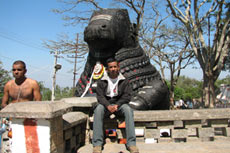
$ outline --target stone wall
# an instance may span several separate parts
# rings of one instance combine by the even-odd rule
[[[12,118],[13,135],[12,143],[13,153],[18,151],[20,145],[13,145],[18,144],[23,145],[27,148],[19,152],[22,153],[27,153],[29,148],[31,150],[36,149],[31,145],[25,144],[26,136],[21,139],[18,137],[14,139],[14,137],[19,129],[25,128],[25,121],[21,121],[18,127],[18,120],[33,120],[35,123],[32,127],[36,126],[38,134],[39,141],[45,141],[49,142],[45,149],[49,150],[50,153],[68,153],[75,152],[80,147],[91,142],[92,137],[93,109],[96,103],[95,97],[89,97],[85,98],[67,98],[57,102],[27,102],[12,104],[9,105],[0,112],[0,117],[8,117]],[[158,143],[171,142],[212,141],[220,139],[230,141],[230,125],[229,121],[230,117],[230,108],[223,108],[221,109],[204,109],[182,110],[158,111],[134,111],[134,116],[137,139],[137,143]],[[105,129],[109,130],[113,129],[116,130],[116,135],[107,133],[106,143],[119,143],[125,136],[125,129],[120,125],[124,120],[115,118],[113,119],[105,119]],[[45,136],[41,136],[44,128],[49,132]],[[32,139],[31,143],[34,142]]]

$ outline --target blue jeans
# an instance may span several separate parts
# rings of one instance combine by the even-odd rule
[[[93,130],[93,142],[92,140],[93,146],[102,146],[104,143],[104,139],[103,124],[103,120],[105,116],[105,115],[110,114],[108,110],[103,105],[99,104],[98,104],[94,111],[94,115]],[[127,147],[131,146],[135,146],[136,144],[135,126],[134,125],[133,112],[132,108],[128,107],[130,106],[126,104],[124,104],[119,107],[117,113],[116,111],[116,115],[121,115],[125,117],[126,129],[126,131]]]

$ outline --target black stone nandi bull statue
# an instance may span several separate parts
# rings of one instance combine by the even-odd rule
[[[163,82],[159,73],[153,65],[151,65],[149,57],[145,53],[135,38],[136,35],[134,26],[130,22],[127,10],[125,9],[103,9],[105,10],[95,11],[90,20],[89,25],[85,28],[84,35],[84,39],[87,43],[89,47],[89,52],[86,64],[83,72],[76,86],[76,96],[80,97],[86,90],[92,94],[93,92],[92,88],[86,89],[87,84],[94,84],[97,79],[92,79],[92,75],[96,62],[99,62],[105,65],[105,61],[110,57],[115,57],[116,60],[120,62],[120,70],[123,75],[130,80],[130,84],[133,90],[131,103],[129,103],[132,108],[138,110],[168,109],[169,109],[168,89],[165,83]]]

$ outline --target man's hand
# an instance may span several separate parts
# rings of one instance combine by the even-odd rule
[[[117,111],[118,107],[118,105],[110,105],[106,108],[112,113],[113,113]]]

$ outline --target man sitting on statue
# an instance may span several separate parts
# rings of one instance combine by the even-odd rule
[[[125,117],[126,131],[127,144],[126,145],[128,150],[132,153],[139,153],[138,149],[136,146],[136,142],[135,129],[133,117],[133,112],[132,108],[129,107],[128,102],[130,101],[131,97],[131,88],[130,88],[128,80],[124,78],[124,77],[119,71],[120,69],[119,64],[115,59],[111,58],[109,58],[106,63],[107,63],[107,71],[104,75],[100,81],[98,81],[96,91],[97,96],[98,104],[94,111],[93,134],[93,140],[92,142],[94,147],[93,149],[93,153],[101,153],[102,151],[102,146],[104,142],[103,127],[103,121],[104,117],[109,115],[114,114],[118,116],[120,115]]]

